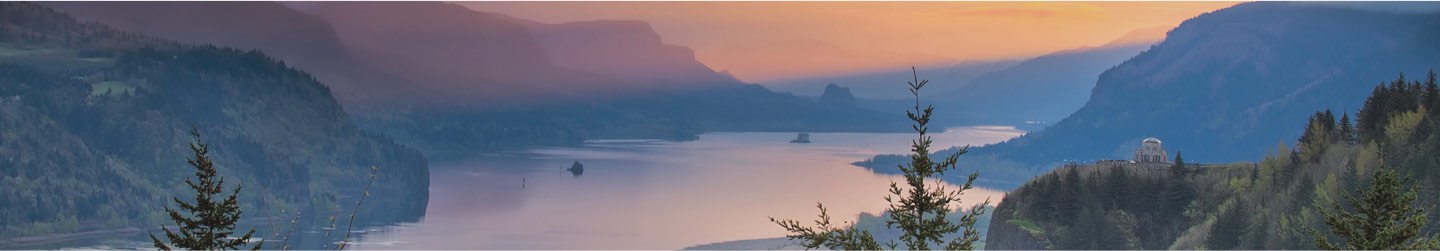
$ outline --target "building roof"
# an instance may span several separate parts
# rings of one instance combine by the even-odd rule
[[[1143,143],[1156,143],[1158,144],[1162,142],[1156,138],[1151,137],[1143,140]]]

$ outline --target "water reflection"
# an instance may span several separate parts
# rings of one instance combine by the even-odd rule
[[[593,141],[581,148],[535,148],[478,156],[469,160],[432,164],[429,204],[423,219],[416,223],[387,227],[363,235],[356,248],[372,249],[674,249],[697,244],[731,240],[776,237],[785,234],[766,217],[808,220],[816,215],[815,202],[824,202],[831,212],[839,220],[849,220],[861,212],[878,212],[885,207],[886,188],[896,176],[876,174],[849,164],[882,153],[904,153],[913,134],[893,133],[812,133],[812,144],[790,144],[793,133],[708,133],[691,142],[636,140]],[[1018,135],[1021,131],[998,127],[966,127],[935,135],[936,149],[956,145],[993,143]],[[965,194],[964,202],[976,203],[988,197],[997,202],[1004,192],[981,188]],[[583,163],[585,173],[582,177],[565,170],[576,162]]]

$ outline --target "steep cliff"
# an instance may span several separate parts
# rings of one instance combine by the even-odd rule
[[[417,220],[427,203],[428,171],[426,158],[415,150],[358,129],[327,88],[310,75],[294,69],[259,52],[176,43],[127,32],[96,23],[81,23],[65,15],[31,3],[0,2],[0,75],[0,125],[0,153],[4,156],[0,176],[6,190],[0,193],[0,234],[8,237],[134,226],[155,226],[161,218],[160,206],[167,205],[172,196],[185,196],[184,178],[190,175],[184,159],[190,155],[188,130],[195,125],[204,135],[221,175],[227,176],[226,183],[245,185],[240,198],[247,217],[259,216],[263,206],[305,212],[309,215],[336,214],[360,195],[372,165],[381,168],[370,198],[362,212],[370,216],[365,221]]]

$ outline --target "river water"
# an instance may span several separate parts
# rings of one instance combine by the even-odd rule
[[[898,176],[875,173],[851,164],[877,155],[907,152],[914,133],[811,133],[811,144],[790,144],[796,133],[731,132],[702,134],[698,140],[682,142],[651,140],[595,140],[578,147],[523,148],[477,154],[468,159],[431,164],[430,194],[423,218],[415,222],[385,223],[357,219],[371,226],[358,228],[351,249],[673,249],[715,242],[780,237],[786,233],[767,218],[793,219],[808,223],[817,218],[816,202],[825,204],[834,222],[854,221],[861,212],[879,213],[888,205],[883,199],[892,180],[901,180]],[[981,126],[952,128],[934,136],[934,149],[999,142],[1025,133],[1010,127]],[[144,232],[65,241],[27,248],[62,249],[151,248]],[[979,187],[966,193],[963,202],[967,205],[988,199],[997,204],[1005,192]],[[317,240],[301,248],[319,248],[327,228],[315,227],[296,232],[297,238]],[[578,176],[563,169],[578,161],[584,165],[584,172]]]
[[[818,213],[814,203],[824,203],[835,221],[853,221],[860,212],[879,213],[887,204],[883,199],[892,180],[899,180],[898,176],[876,174],[851,164],[881,153],[905,153],[914,134],[898,133],[811,133],[811,144],[792,144],[793,133],[706,133],[696,141],[678,142],[647,140],[597,140],[579,147],[518,149],[497,153],[481,154],[466,160],[432,164],[430,196],[424,218],[417,222],[367,229],[355,247],[362,249],[671,249],[722,241],[784,236],[784,231],[766,218],[795,219],[810,223]],[[959,127],[935,135],[935,149],[964,145],[978,145],[1001,141],[1024,133],[1009,127]],[[981,188],[967,192],[964,202],[973,204],[988,198],[997,203],[1004,192]],[[584,165],[584,172],[578,176],[563,170],[577,161]]]

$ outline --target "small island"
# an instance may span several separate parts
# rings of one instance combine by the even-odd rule
[[[811,143],[809,135],[809,133],[798,133],[796,138],[793,140],[789,142],[791,143]]]
[[[578,176],[582,175],[584,171],[583,164],[582,164],[577,161],[575,161],[570,168],[564,169],[571,172],[573,176]]]

